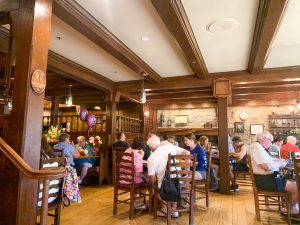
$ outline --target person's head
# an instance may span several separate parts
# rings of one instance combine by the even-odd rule
[[[176,140],[175,141],[175,136],[165,134],[164,136],[163,134],[163,139],[166,140],[172,144],[176,145],[175,144]]]
[[[140,136],[136,136],[138,137],[135,137],[131,145],[131,148],[137,150],[143,150],[144,144],[143,138]]]
[[[186,134],[184,137],[184,144],[189,147],[192,148],[194,148],[197,143],[197,141],[195,135],[192,133],[188,133],[190,134]]]
[[[147,143],[147,144],[152,151],[155,151],[160,145],[160,138],[158,136],[154,135],[152,135],[152,136],[148,138]]]
[[[70,143],[68,142],[70,142],[70,138],[69,134],[65,133],[61,133],[59,137],[59,141],[62,142]]]
[[[277,137],[273,139],[275,140],[272,142],[278,146],[282,146],[283,144],[283,138],[279,137]]]
[[[238,136],[234,136],[232,139],[232,143],[234,147],[237,147],[243,144],[243,143],[240,137]]]
[[[117,132],[117,139],[123,141],[125,141],[126,138],[124,133],[123,132],[119,132],[118,134]]]
[[[268,149],[271,145],[273,141],[273,137],[271,133],[269,131],[265,131],[263,132],[259,134],[258,133],[257,140],[264,148]]]
[[[86,144],[86,138],[83,136],[78,136],[77,138],[77,142],[80,147],[84,147]]]
[[[150,130],[147,135],[147,138],[149,138],[154,135],[156,135],[156,133],[152,130]]]
[[[293,136],[288,136],[287,139],[287,143],[289,143],[295,145],[297,141],[297,139]]]
[[[207,148],[205,147],[209,144],[208,143],[209,140],[207,136],[201,136],[199,140],[200,145],[204,148]]]

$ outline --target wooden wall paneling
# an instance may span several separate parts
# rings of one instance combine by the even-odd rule
[[[229,160],[228,139],[228,119],[227,115],[228,103],[228,99],[226,98],[218,98],[218,144],[220,163],[220,170],[219,168],[220,174],[220,192],[224,194],[229,194],[230,192],[230,183],[229,164]]]
[[[52,96],[51,105],[51,125],[58,125],[58,119],[57,115],[58,117],[59,108],[59,104],[60,98],[57,96]]]
[[[19,10],[13,11],[12,17],[14,36],[16,40],[16,60],[15,75],[13,97],[13,107],[9,123],[5,129],[4,137],[13,149],[32,167],[39,169],[42,123],[44,94],[36,94],[32,89],[30,83],[31,75],[34,70],[39,69],[46,73],[49,43],[51,27],[52,5],[52,0],[20,0],[20,6]],[[6,225],[11,225],[36,224],[37,192],[37,182],[27,178],[19,174],[17,169],[2,156],[0,165],[5,165],[3,171],[1,166],[0,177],[1,188],[0,203],[0,221]]]

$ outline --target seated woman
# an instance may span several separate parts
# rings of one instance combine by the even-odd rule
[[[288,136],[287,139],[287,143],[281,146],[280,153],[282,159],[289,159],[289,153],[292,152],[300,152],[300,150],[296,144],[297,140],[294,136]]]
[[[125,153],[134,153],[134,173],[135,171],[134,183],[137,184],[144,182],[143,178],[146,179],[146,177],[143,173],[143,159],[144,153],[143,149],[144,145],[143,138],[141,137],[135,137],[131,146],[132,147],[127,149],[126,148]],[[146,209],[146,206],[144,202],[143,203],[143,198],[139,198],[135,203],[134,209]],[[120,177],[128,178],[131,179],[131,177],[127,177],[130,175],[123,175],[121,174],[123,169],[120,169]],[[129,184],[129,182],[121,179],[120,183],[125,184]],[[123,156],[123,159],[132,160],[127,158],[129,157],[127,156]]]
[[[72,201],[74,201],[80,203],[81,199],[79,190],[78,185],[78,179],[76,170],[74,167],[74,158],[79,158],[80,156],[79,152],[77,150],[76,151],[74,146],[70,144],[70,137],[69,135],[65,133],[61,133],[59,139],[59,143],[54,146],[54,149],[63,149],[63,156],[65,156],[67,160],[66,161],[66,173],[64,189],[64,194]]]
[[[191,133],[184,136],[184,144],[186,145],[186,149],[190,151],[190,154],[196,154],[197,156],[197,162],[195,174],[195,180],[201,180],[206,178],[207,163],[207,159],[206,154],[203,148],[198,144],[197,143],[195,135],[192,133]]]
[[[235,184],[233,171],[245,171],[245,172],[249,171],[249,169],[247,165],[247,160],[246,160],[248,148],[248,146],[242,142],[241,138],[238,136],[234,136],[232,139],[232,141],[234,149],[235,152],[230,154],[230,156],[236,159],[236,162],[233,162],[230,166],[230,178],[232,185],[230,186],[230,190],[233,191],[239,191],[239,187],[236,183]]]
[[[95,158],[85,158],[81,159],[75,160],[75,166],[78,171],[80,171],[80,175],[79,184],[82,184],[83,179],[86,177],[88,169],[94,166],[95,166],[96,160]],[[85,137],[84,136],[80,136],[78,137],[77,138],[77,143],[76,147],[78,151],[87,150],[87,155],[92,155],[92,151],[93,151],[92,147],[89,145],[88,144]]]
[[[216,164],[211,164],[210,167],[211,168],[210,175],[210,182],[211,180],[210,189],[213,191],[215,191],[219,189],[218,178],[217,180],[219,166]],[[207,136],[201,136],[199,140],[200,145],[206,152],[210,152],[211,150],[211,144]]]

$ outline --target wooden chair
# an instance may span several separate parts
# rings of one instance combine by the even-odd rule
[[[297,184],[298,194],[298,204],[300,201],[300,158],[295,157],[293,158],[294,166],[294,172]],[[296,215],[292,215],[291,218],[295,220],[300,221],[300,213]]]
[[[146,196],[149,196],[149,210],[150,214],[152,205],[151,203],[152,199],[152,186],[148,183],[143,182],[139,184],[135,184],[134,181],[135,172],[134,169],[134,153],[126,153],[123,151],[113,150],[113,161],[114,179],[113,177],[114,183],[114,203],[113,214],[116,215],[117,213],[117,205],[121,203],[130,204],[130,210],[129,215],[130,221],[134,216],[134,210],[135,200],[142,197],[145,199]],[[122,200],[118,199],[120,195],[129,194],[130,194],[129,198]],[[129,184],[122,184],[122,180],[128,183]],[[148,193],[141,193],[144,191],[148,191]],[[136,198],[137,193],[140,195]]]
[[[54,180],[50,180],[49,186],[48,207],[48,216],[54,217],[54,225],[59,225],[60,223],[60,218],[62,199],[62,195],[61,197],[62,191],[64,178],[60,178],[62,179]],[[65,167],[66,162],[66,158],[64,157],[59,157],[57,158],[52,158],[44,160],[41,161],[41,169],[46,170],[50,170],[55,168],[64,167]],[[37,216],[42,214],[41,213],[41,209],[42,195],[43,186],[41,182],[39,182],[38,203],[37,212]]]
[[[278,212],[279,211],[285,206],[285,207],[287,211],[288,223],[289,225],[291,224],[290,209],[289,198],[288,194],[284,192],[272,191],[266,191],[257,189],[257,188],[254,176],[253,169],[251,161],[251,158],[248,154],[247,158],[249,167],[250,176],[252,181],[253,187],[255,206],[256,217],[259,222],[261,218],[260,215],[260,211]],[[269,208],[269,206],[276,206],[279,208],[277,209]],[[262,209],[261,206],[266,206]],[[268,199],[268,201],[265,200]]]
[[[232,170],[234,182],[234,184],[238,184],[237,183],[242,186],[252,186],[252,182],[250,176],[250,172],[248,171],[238,171]],[[235,188],[234,191],[236,191]]]
[[[180,204],[177,203],[178,212],[189,212],[189,224],[194,225],[194,218],[195,196],[195,192],[194,187],[195,189],[194,179],[196,164],[196,155],[177,155],[173,156],[175,159],[175,164],[171,157],[171,154],[168,154],[168,160],[166,169],[171,177],[176,175],[175,167],[177,168],[177,172],[179,176],[179,180],[180,184],[182,201],[186,203],[188,207],[180,208]],[[155,188],[154,205],[154,218],[157,218],[158,205],[164,205],[167,209],[167,213],[160,211],[165,214],[166,214],[167,218],[167,225],[171,224],[171,206],[172,202],[166,202],[161,200],[159,195],[159,191],[158,187]]]
[[[207,163],[206,178],[202,180],[195,180],[195,191],[199,193],[204,193],[204,196],[196,196],[196,200],[201,199],[205,199],[206,201],[206,207],[209,208],[210,204],[210,174],[211,166],[212,152],[210,151],[206,153],[207,157]]]

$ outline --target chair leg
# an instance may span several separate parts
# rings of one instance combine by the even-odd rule
[[[167,202],[167,225],[171,225],[171,210],[172,212],[171,206],[171,202]]]
[[[116,215],[117,213],[117,206],[118,202],[117,204],[118,200],[118,189],[116,188],[114,188],[114,202],[113,215]]]
[[[210,196],[209,189],[209,185],[207,185],[205,186],[206,192],[206,207],[209,208],[210,204]]]
[[[148,190],[149,194],[149,212],[151,215],[152,211],[152,188],[151,188]]]
[[[189,218],[189,225],[194,225],[194,217],[195,203],[194,205],[195,199],[195,192],[193,192],[190,196],[190,203],[189,207],[190,205]]]
[[[155,220],[157,217],[157,209],[158,211],[157,204],[157,199],[155,191],[154,194],[154,214],[153,215]]]
[[[54,224],[55,225],[60,225],[60,221],[61,211],[61,205],[59,202],[58,208],[55,209]]]
[[[260,213],[259,202],[259,198],[258,200],[259,197],[254,193],[255,208],[256,217],[259,222],[260,220]]]
[[[287,211],[288,223],[290,225],[291,225],[291,222],[290,209],[289,199],[284,198],[283,200],[285,203]]]
[[[129,216],[130,220],[132,220],[134,216],[134,209],[135,197],[135,193],[131,191],[130,194],[130,212]]]

